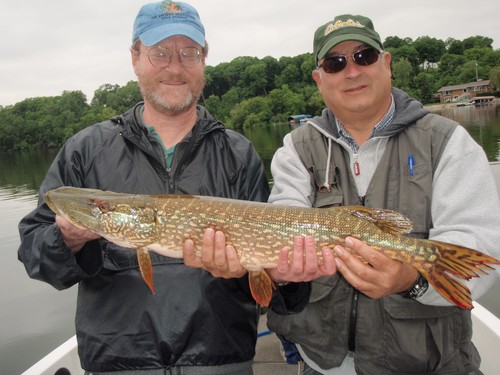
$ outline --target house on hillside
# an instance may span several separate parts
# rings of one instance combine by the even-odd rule
[[[445,102],[449,102],[464,101],[476,96],[480,93],[490,92],[494,92],[495,88],[493,84],[490,80],[479,80],[472,82],[463,84],[448,86],[443,87],[438,90],[439,97],[441,103]]]

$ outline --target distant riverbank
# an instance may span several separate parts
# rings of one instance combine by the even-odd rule
[[[425,108],[432,112],[433,111],[441,110],[442,109],[448,107],[455,107],[457,106],[457,102],[451,102],[446,103],[440,103],[434,104],[424,105],[424,109]],[[500,98],[495,98],[494,103],[498,105],[500,102]]]

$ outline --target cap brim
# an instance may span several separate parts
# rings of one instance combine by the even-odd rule
[[[378,42],[369,37],[357,34],[344,34],[330,40],[321,48],[316,58],[317,62],[324,57],[331,48],[340,43],[346,41],[359,41],[379,50],[382,50],[382,48]]]
[[[142,43],[146,46],[152,46],[158,43],[167,38],[177,35],[185,36],[201,46],[201,47],[205,47],[205,37],[200,31],[193,27],[188,25],[178,24],[171,25],[164,25],[147,31],[140,35],[139,37]]]

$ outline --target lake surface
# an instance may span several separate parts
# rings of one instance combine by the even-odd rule
[[[0,311],[0,374],[5,375],[15,375],[19,374],[57,346],[74,334],[74,319],[77,287],[61,292],[44,283],[29,279],[21,262],[17,261],[17,251],[19,244],[19,239],[17,227],[19,220],[36,206],[38,190],[48,168],[57,151],[48,151],[0,155],[0,288],[2,304]],[[454,119],[463,124],[478,143],[482,145],[491,162],[500,162],[500,106],[489,105],[482,107],[460,107],[444,108],[436,111],[444,116]],[[267,172],[273,154],[282,144],[282,137],[292,129],[286,124],[280,124],[248,129],[243,132],[253,143],[266,164]],[[494,287],[486,296],[478,301],[500,318],[500,281]]]

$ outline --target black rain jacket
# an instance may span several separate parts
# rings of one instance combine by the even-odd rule
[[[19,223],[21,242],[18,255],[31,278],[45,281],[60,290],[79,284],[76,317],[76,330],[82,368],[92,372],[162,368],[170,366],[213,366],[250,361],[254,356],[259,311],[249,292],[247,276],[237,279],[214,278],[206,271],[185,266],[182,260],[165,257],[151,252],[156,295],[152,295],[140,275],[135,251],[122,248],[103,239],[88,242],[76,256],[65,246],[52,211],[44,203],[43,196],[47,191],[64,185],[99,189],[127,193],[152,194],[166,193],[217,196],[244,200],[267,201],[269,189],[262,161],[249,141],[238,133],[227,129],[219,122],[215,121],[203,107],[198,107],[198,121],[190,134],[176,146],[171,168],[166,170],[162,147],[138,120],[143,103],[140,103],[123,115],[86,128],[68,140],[54,160],[41,186],[38,206]]]

